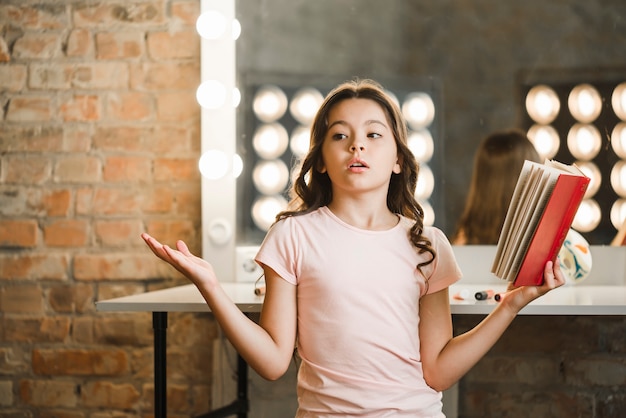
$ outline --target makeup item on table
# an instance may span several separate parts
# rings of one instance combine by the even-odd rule
[[[264,295],[266,290],[265,285],[262,285],[258,287],[255,287],[254,291],[255,295],[260,296]]]
[[[457,300],[465,300],[469,298],[470,296],[470,291],[467,289],[463,289],[453,295],[453,298]]]
[[[494,295],[494,291],[489,289],[489,290],[480,291],[475,293],[475,299],[478,300],[486,300],[492,298]]]
[[[502,299],[502,295],[499,293],[498,293],[494,295],[494,299],[497,303],[498,302]]]

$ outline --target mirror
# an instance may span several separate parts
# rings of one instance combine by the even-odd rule
[[[274,0],[252,1],[237,0],[236,15],[242,26],[236,54],[238,84],[265,74],[284,79],[332,86],[355,76],[371,77],[385,84],[401,80],[426,81],[440,93],[437,156],[442,163],[435,175],[437,200],[435,225],[451,236],[463,206],[471,174],[474,151],[483,137],[496,130],[525,126],[523,88],[540,82],[565,83],[626,82],[626,4],[621,0],[608,0],[598,3],[585,0],[505,2],[494,0],[482,0],[470,2],[386,0]],[[614,229],[601,237],[591,244],[608,244],[615,233]],[[610,132],[603,132],[603,147],[608,147]],[[608,179],[604,179],[602,187],[610,187]],[[249,100],[243,94],[242,106]]]

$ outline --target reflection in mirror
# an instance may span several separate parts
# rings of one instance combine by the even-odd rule
[[[626,4],[621,0],[610,0],[600,3],[585,0],[505,2],[494,0],[481,0],[470,2],[442,2],[394,0],[380,1],[349,0],[338,2],[334,0],[266,0],[262,2],[238,1],[236,11],[242,30],[237,46],[237,77],[240,87],[249,83],[252,74],[279,74],[284,82],[296,80],[307,85],[330,86],[355,76],[371,77],[385,84],[390,80],[430,80],[440,93],[438,131],[433,139],[442,160],[440,170],[435,172],[434,203],[435,224],[451,235],[464,203],[472,167],[471,159],[479,142],[491,132],[515,127],[537,131],[537,135],[558,138],[558,143],[540,143],[547,149],[542,154],[554,153],[555,158],[570,164],[578,159],[568,152],[567,131],[573,126],[539,121],[536,128],[524,110],[526,94],[533,86],[544,84],[558,90],[586,84],[598,89],[601,95],[602,109],[595,125],[601,136],[601,150],[593,162],[602,174],[595,197],[602,207],[599,232],[585,237],[593,244],[609,243],[616,231],[609,212],[617,196],[610,183],[610,168],[623,158],[611,151],[611,134],[624,119],[618,116],[626,106],[619,93],[602,92],[601,88],[613,88],[626,82]],[[571,118],[567,97],[560,97],[560,110],[554,120]],[[238,140],[250,135],[241,124],[238,113]],[[593,99],[593,93],[580,93],[583,103]],[[612,111],[608,105],[613,101],[617,102]]]

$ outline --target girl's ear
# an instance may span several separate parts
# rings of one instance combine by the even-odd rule
[[[401,162],[402,164],[402,160],[401,156],[398,156],[398,158],[393,168],[393,173],[398,174],[402,172],[402,167]]]

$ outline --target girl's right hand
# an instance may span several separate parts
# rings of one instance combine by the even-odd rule
[[[176,241],[176,250],[170,247],[161,243],[147,233],[143,233],[140,235],[155,255],[168,263],[194,283],[196,286],[211,287],[217,285],[218,281],[212,265],[205,260],[192,254],[185,243],[181,240]]]

